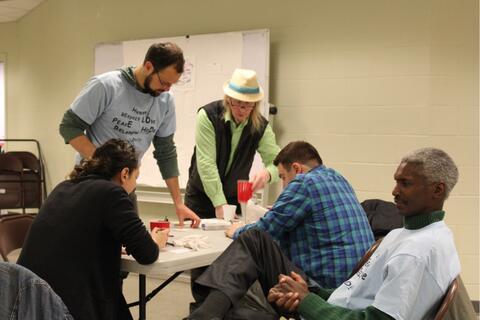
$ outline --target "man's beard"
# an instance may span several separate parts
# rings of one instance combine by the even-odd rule
[[[161,92],[153,90],[150,85],[152,78],[154,74],[155,73],[152,73],[145,78],[144,83],[144,91],[154,97],[158,97],[163,91]]]

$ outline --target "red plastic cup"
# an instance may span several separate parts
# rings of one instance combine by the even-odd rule
[[[170,223],[169,221],[161,220],[151,220],[150,223],[150,229],[152,230],[156,227],[160,228],[161,229],[169,229],[170,227]]]
[[[237,196],[238,202],[242,203],[246,203],[252,198],[253,192],[253,183],[252,183],[247,180],[238,180],[237,183]]]

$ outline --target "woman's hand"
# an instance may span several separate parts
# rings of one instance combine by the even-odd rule
[[[269,171],[265,169],[264,169],[261,171],[256,173],[253,178],[252,181],[252,188],[254,192],[258,190],[263,188],[270,180],[271,179]]]
[[[216,218],[221,219],[223,219],[224,215],[223,206],[219,206],[215,207],[215,214]]]
[[[161,229],[157,227],[155,227],[151,232],[152,239],[156,242],[160,249],[166,247],[167,239],[168,239],[169,229]]]

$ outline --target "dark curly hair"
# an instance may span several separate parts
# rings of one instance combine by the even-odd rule
[[[117,139],[111,139],[96,149],[91,159],[83,159],[80,164],[75,166],[74,170],[70,173],[69,178],[73,180],[92,174],[101,176],[108,179],[112,179],[117,174],[124,168],[128,168],[130,172],[139,167],[138,166],[138,158],[134,147],[129,143],[123,140]]]

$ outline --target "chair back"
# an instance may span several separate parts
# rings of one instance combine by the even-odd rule
[[[0,218],[0,254],[5,262],[9,262],[8,254],[15,250],[23,247],[23,244],[27,235],[33,220],[35,216],[28,214],[20,214],[18,215],[11,215],[4,217]]]
[[[450,305],[443,319],[446,320],[478,320],[478,318],[472,303],[471,299],[468,294],[467,290],[460,276],[457,277],[458,284],[458,288],[453,301]]]
[[[399,212],[394,203],[378,199],[367,199],[361,203],[362,206],[366,214],[373,233],[376,239],[383,237],[387,234],[394,229],[403,227],[403,216]]]
[[[21,208],[23,205],[22,172],[23,171],[22,162],[12,155],[6,154],[0,154],[0,209]]]
[[[349,278],[356,274],[361,268],[368,260],[376,250],[380,244],[383,238],[378,238],[373,244],[367,251],[354,268],[351,273],[349,277]]]
[[[437,312],[434,318],[434,320],[443,320],[450,306],[454,300],[458,287],[458,277],[452,281],[452,282],[449,287]]]
[[[22,208],[24,213],[26,208],[40,208],[43,199],[42,184],[42,177],[40,171],[40,161],[34,154],[24,151],[12,151],[0,155],[0,209],[9,209]]]
[[[0,154],[0,172],[6,172],[21,173],[23,170],[23,166],[22,161],[18,159],[18,158],[11,154],[6,153],[4,154]]]
[[[24,169],[31,170],[37,172],[40,170],[40,162],[39,160],[33,153],[25,151],[10,151],[5,154],[13,156],[16,158],[21,161],[23,170]]]

